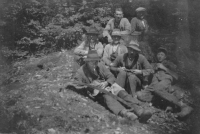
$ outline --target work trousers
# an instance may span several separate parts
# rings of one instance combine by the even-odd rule
[[[141,81],[135,74],[131,73],[121,70],[120,70],[117,77],[116,83],[122,87],[123,89],[124,87],[126,91],[133,97],[135,96],[135,94],[137,86],[141,86]],[[128,88],[127,86],[128,83]]]
[[[117,115],[124,109],[125,109],[125,108],[120,102],[109,95],[105,94],[103,94],[104,101],[110,111],[114,112],[113,113]],[[136,105],[137,101],[136,103],[136,100],[125,91],[120,91],[117,96],[119,97],[128,103],[134,105],[132,106]],[[136,109],[135,107],[133,107],[137,110],[137,106]]]
[[[154,76],[151,84],[145,89],[139,92],[137,92],[137,96],[138,100],[146,102],[151,102],[154,96],[156,95],[163,99],[168,101],[174,104],[178,105],[179,99],[175,96],[173,94],[169,93],[169,89],[171,88],[171,81],[170,79],[166,79],[160,80],[156,77]]]

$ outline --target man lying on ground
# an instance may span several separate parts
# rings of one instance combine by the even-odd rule
[[[177,117],[184,117],[189,114],[194,109],[180,101],[179,100],[177,97],[170,93],[171,91],[170,92],[172,82],[178,79],[177,74],[174,72],[176,67],[173,63],[166,60],[167,56],[167,50],[164,48],[160,48],[158,49],[157,58],[157,63],[153,64],[153,76],[151,84],[148,87],[143,90],[139,92],[137,92],[137,96],[139,100],[146,102],[150,102],[154,99],[153,98],[155,95],[177,106],[181,109],[181,112],[177,113]]]

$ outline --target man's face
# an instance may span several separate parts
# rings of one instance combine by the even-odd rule
[[[114,44],[118,44],[120,42],[121,36],[112,36],[113,42]]]
[[[137,17],[140,19],[144,19],[145,13],[144,11],[139,11],[141,12],[137,12]]]
[[[158,52],[157,55],[157,60],[160,62],[164,61],[166,58],[166,54],[163,52]]]
[[[98,61],[94,60],[96,61],[89,61],[85,62],[87,63],[87,66],[91,73],[94,73],[96,68],[98,64]]]
[[[92,34],[88,34],[87,37],[90,43],[91,42],[92,43],[96,41],[98,37],[96,36],[98,35]]]
[[[115,14],[115,19],[118,20],[122,20],[120,19],[124,16],[123,15],[122,11],[116,11]]]
[[[134,57],[139,53],[137,51],[133,49],[128,47],[128,55],[132,57]]]
[[[127,36],[125,36],[121,37],[120,44],[127,46],[130,42],[130,38],[128,34]]]

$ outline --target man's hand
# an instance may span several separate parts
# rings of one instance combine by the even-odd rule
[[[108,85],[108,82],[106,80],[105,82],[101,82],[99,85],[99,86],[101,89],[105,89]]]
[[[131,71],[132,73],[137,74],[142,74],[142,70],[135,69]]]
[[[158,63],[157,65],[157,69],[162,69],[166,71],[168,70],[162,63]]]
[[[119,67],[118,70],[119,71],[123,70],[123,71],[127,68],[123,67]]]

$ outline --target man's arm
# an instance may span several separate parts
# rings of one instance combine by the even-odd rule
[[[141,56],[142,70],[142,72],[143,76],[147,76],[151,74],[150,73],[152,72],[152,67],[150,63],[148,61],[144,56]]]
[[[97,42],[99,43],[95,45],[95,47],[99,56],[102,57],[104,49],[104,48],[101,42]]]
[[[110,69],[113,71],[119,71],[119,69],[118,68],[121,61],[121,58],[124,56],[121,55],[117,56],[117,57],[114,61],[110,66]]]
[[[86,50],[84,50],[86,43],[85,45],[85,41],[83,41],[79,46],[75,48],[74,53],[78,55],[85,55],[89,52]]]
[[[108,68],[107,68],[102,64],[101,66],[102,72],[104,75],[106,81],[111,85],[115,82],[115,78],[113,74],[112,74]]]
[[[109,66],[111,62],[109,55],[109,53],[110,45],[106,45],[104,49],[103,60],[105,63],[105,64]]]
[[[120,32],[126,32],[130,33],[131,31],[131,25],[128,19],[127,18],[123,18],[123,20],[124,30]]]
[[[103,32],[103,36],[105,37],[106,35],[108,38],[108,42],[112,42],[112,38],[109,32],[113,30],[112,27],[113,19],[109,20]]]

